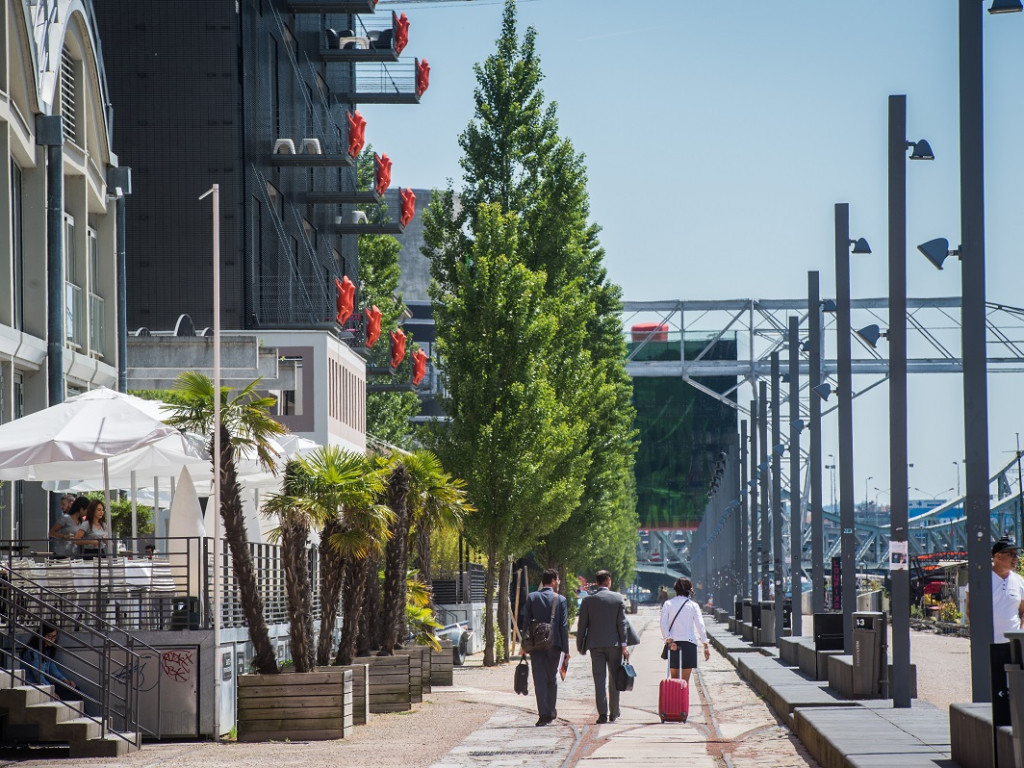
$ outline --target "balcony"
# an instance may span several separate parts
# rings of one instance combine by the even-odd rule
[[[382,197],[382,206],[373,209],[367,213],[362,211],[353,210],[338,219],[334,232],[341,235],[378,235],[387,234],[394,235],[403,234],[415,213],[415,196],[411,189],[388,189]]]
[[[65,342],[76,349],[81,349],[85,342],[85,329],[83,292],[80,287],[70,282],[65,282]]]
[[[382,65],[378,71],[368,71],[364,68],[357,69],[351,85],[338,91],[334,95],[335,100],[342,103],[361,104],[419,104],[422,96],[429,84],[429,66],[425,60],[421,61],[417,59],[413,64],[401,63],[390,65]]]
[[[95,294],[89,293],[89,351],[93,357],[104,357],[106,353],[105,340],[105,304],[103,298]]]
[[[358,62],[397,62],[401,53],[408,41],[409,24],[404,12],[400,17],[392,11],[391,19],[374,19],[370,26],[365,25],[357,16],[355,30],[350,29],[338,31],[331,29],[325,30],[324,45],[321,51],[322,61],[347,63]]]
[[[339,190],[323,192],[307,192],[304,196],[304,203],[312,205],[348,204],[361,205],[376,205],[382,203],[382,198],[374,190],[362,191],[356,190],[352,191]]]
[[[293,13],[323,14],[336,13],[373,14],[378,0],[289,0],[288,4],[289,10]]]
[[[346,153],[324,153],[319,139],[307,137],[302,139],[300,144],[302,151],[296,152],[295,142],[291,139],[281,138],[277,140],[270,158],[270,165],[277,167],[328,168],[351,167],[354,163],[353,157]]]

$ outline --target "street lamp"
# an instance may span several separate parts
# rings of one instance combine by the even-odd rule
[[[956,487],[957,497],[961,496],[960,467],[960,463],[954,459],[953,463],[956,468]]]
[[[839,202],[835,207],[835,268],[836,280],[838,389],[841,394],[838,407],[839,445],[839,469],[842,605],[844,617],[844,652],[849,655],[853,650],[853,632],[852,613],[856,606],[855,551],[856,543],[854,534],[855,524],[854,472],[853,461],[852,345],[850,279],[850,245],[854,246],[854,253],[871,253],[865,239],[851,240],[849,232],[849,204]]]
[[[934,500],[954,490],[955,488],[951,487],[937,494],[932,494],[925,490],[918,487],[914,487],[913,490],[917,491],[926,495],[930,500]]]
[[[864,512],[865,517],[869,509],[869,493],[868,489],[870,480],[873,480],[873,476],[869,476],[865,478]]]

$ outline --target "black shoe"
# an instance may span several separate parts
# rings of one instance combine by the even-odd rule
[[[610,723],[614,723],[618,718],[619,720],[620,715],[616,714],[617,715],[610,715],[608,720]]]
[[[546,718],[544,717],[540,717],[535,724],[535,726],[543,726],[547,725],[550,721]]]
[[[599,715],[598,719],[596,720],[596,724],[605,724],[609,722],[608,717],[607,715],[601,714],[603,715]]]

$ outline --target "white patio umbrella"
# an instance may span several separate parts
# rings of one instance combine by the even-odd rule
[[[180,473],[171,505],[168,532],[169,538],[178,540],[170,542],[168,558],[171,564],[174,580],[181,592],[188,590],[189,596],[200,596],[203,576],[201,547],[197,545],[206,535],[203,514],[197,493],[188,469],[183,467]],[[193,539],[194,551],[186,552],[184,539]]]

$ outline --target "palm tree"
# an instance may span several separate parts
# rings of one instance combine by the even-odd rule
[[[382,612],[382,640],[381,655],[392,655],[402,639],[399,634],[404,623],[407,584],[406,579],[408,559],[408,542],[410,525],[409,496],[412,482],[405,456],[398,456],[393,460],[386,493],[387,503],[394,515],[392,536],[386,547]]]
[[[322,594],[323,606],[320,646],[324,647],[323,653],[313,647],[312,588],[310,577],[307,545],[310,529],[323,530],[332,536],[343,534],[345,509],[367,507],[384,485],[379,474],[369,470],[364,456],[346,452],[334,446],[319,447],[309,455],[290,462],[286,470],[283,492],[271,497],[264,506],[264,512],[278,515],[280,526],[271,534],[281,539],[287,593],[292,654],[297,672],[311,671],[318,662],[327,664],[340,593],[342,570],[337,550],[328,543],[324,549],[329,555],[329,561],[321,564],[322,572],[333,571],[330,578],[323,578],[331,594]]]
[[[221,418],[220,431],[220,509],[241,604],[255,653],[253,664],[257,672],[267,675],[278,672],[275,650],[271,643],[246,535],[236,463],[237,451],[250,450],[265,468],[273,469],[275,452],[270,438],[285,433],[285,428],[270,417],[270,408],[276,403],[275,398],[261,395],[256,390],[260,380],[255,380],[233,396],[231,388],[222,387],[219,394]],[[214,453],[214,387],[209,377],[188,370],[180,374],[175,385],[173,402],[167,408],[171,414],[166,423],[181,429],[210,435],[210,453]]]

